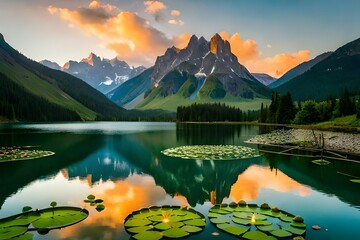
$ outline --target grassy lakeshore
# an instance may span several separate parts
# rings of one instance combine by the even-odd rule
[[[309,125],[282,124],[266,123],[260,123],[256,121],[250,122],[231,122],[227,121],[221,122],[180,122],[178,123],[197,124],[235,124],[254,125],[265,126],[286,127],[291,128],[308,129],[321,130],[325,131],[342,132],[360,133],[360,119],[356,119],[356,115],[352,115],[350,116],[340,117],[333,120]]]

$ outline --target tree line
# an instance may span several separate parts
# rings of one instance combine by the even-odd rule
[[[228,121],[239,121],[237,122],[246,121],[254,121],[258,120],[260,114],[260,110],[251,110],[245,111],[238,108],[229,106],[225,104],[217,103],[209,103],[199,104],[195,103],[188,106],[178,106],[177,111],[176,120],[180,122],[205,122]]]
[[[337,117],[347,116],[356,114],[357,119],[360,119],[360,100],[353,97],[347,89],[345,89],[340,98],[336,100],[334,97],[330,97],[325,101],[317,102],[313,100],[307,100],[303,103],[299,102],[295,104],[290,93],[283,95],[273,92],[270,107],[261,105],[259,122],[266,123],[272,123],[287,124],[291,123],[298,124],[309,124],[328,121]]]

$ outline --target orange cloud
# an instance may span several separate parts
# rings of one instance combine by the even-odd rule
[[[151,14],[155,14],[159,12],[160,11],[167,9],[167,7],[163,2],[157,1],[145,1],[144,4],[146,8],[146,12],[150,13]]]
[[[176,20],[172,19],[167,22],[170,24],[183,26],[181,25],[184,25],[184,22],[181,20]]]
[[[301,63],[310,59],[310,50],[301,50],[296,53],[284,53],[278,54],[273,57],[263,58],[261,56],[261,52],[258,48],[256,41],[251,39],[243,40],[238,33],[231,35],[227,32],[221,32],[220,34],[222,38],[228,41],[231,45],[231,49],[233,53],[237,56],[240,63],[244,65],[248,68],[250,72],[257,73],[266,73],[274,77],[281,77],[285,73],[294,67]],[[271,44],[267,44],[267,48],[271,48]]]
[[[58,236],[62,238],[89,239],[112,239],[116,238],[121,239],[125,239],[117,236],[122,234],[116,231],[124,231],[123,223],[128,215],[134,211],[155,205],[159,205],[159,202],[165,202],[172,205],[188,205],[187,199],[183,196],[177,194],[171,199],[163,188],[157,185],[152,177],[134,174],[123,180],[111,181],[109,180],[92,186],[90,193],[103,200],[106,207],[104,211],[97,213],[92,206],[90,207],[82,202],[78,203],[90,210],[90,216],[84,221],[71,227],[62,229],[62,231],[57,231]],[[100,227],[104,231],[97,231]],[[107,235],[112,233],[112,238]]]
[[[256,58],[260,56],[260,53],[258,49],[257,50],[257,45],[256,41],[251,39],[247,40],[243,40],[238,33],[236,33],[231,36],[229,33],[225,32],[221,32],[220,35],[223,39],[229,41],[229,42],[231,46],[232,53],[233,53],[237,56],[240,63],[241,63],[250,59],[252,59]]]
[[[301,63],[310,59],[310,50],[301,50],[296,53],[287,54],[283,53],[282,54],[278,54],[271,58],[257,59],[251,60],[244,63],[247,68],[252,72],[257,73],[266,73],[272,76],[276,77],[280,77],[288,71]]]
[[[269,168],[265,167],[257,166],[250,166],[245,172],[238,176],[238,180],[234,183],[231,189],[229,197],[233,199],[236,203],[237,202],[242,199],[248,201],[255,200],[258,196],[258,194],[262,188],[272,189],[281,192],[288,192],[293,191],[297,192],[301,196],[308,196],[310,193],[310,189],[302,185],[289,177],[279,170],[275,174],[275,171],[272,172]]]
[[[171,15],[177,17],[181,15],[181,12],[178,10],[172,10],[171,13]]]
[[[178,36],[173,37],[173,41],[175,46],[180,49],[181,49],[185,48],[188,44],[191,37],[191,35],[186,33],[184,33]]]
[[[66,8],[48,7],[49,14],[55,14],[67,21],[83,30],[86,34],[98,37],[106,47],[117,52],[118,56],[134,65],[144,64],[148,66],[152,65],[155,58],[163,53],[168,47],[172,45],[172,41],[166,37],[164,33],[150,26],[149,22],[132,12],[120,11],[117,7],[107,4],[103,4],[97,1],[93,1],[87,8],[82,7],[72,10]]]

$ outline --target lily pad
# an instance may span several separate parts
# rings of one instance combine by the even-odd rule
[[[360,183],[360,179],[350,179],[351,182],[356,183]]]
[[[210,221],[215,224],[225,223],[229,223],[230,221],[229,219],[225,218],[210,218]]]
[[[22,235],[27,232],[28,228],[23,226],[12,226],[10,227],[1,227],[0,230],[0,239],[9,239]]]
[[[258,150],[251,148],[242,146],[226,145],[192,145],[190,146],[184,146],[173,148],[171,148],[161,151],[162,154],[172,157],[176,157],[184,159],[205,160],[229,160],[236,159],[251,158],[259,156]]]
[[[26,207],[23,207],[22,212],[24,213],[29,211],[32,210],[32,207],[28,206],[24,206]]]
[[[276,229],[278,230],[270,231],[270,235],[271,233],[274,236],[283,238],[281,237],[288,237],[292,236],[292,233],[289,232],[285,230],[281,229]]]
[[[290,226],[287,226],[283,227],[283,229],[296,235],[303,235],[306,231],[306,229],[304,228],[297,228]]]
[[[144,226],[152,224],[152,222],[147,219],[137,219],[133,218],[135,219],[131,219],[125,222],[124,226],[127,227],[133,227]]]
[[[276,230],[279,228],[273,224],[268,224],[270,225],[260,225],[256,226],[259,230],[267,232],[265,231],[271,231]]]
[[[184,237],[189,235],[190,234],[183,229],[181,228],[172,228],[162,232],[163,235],[168,238],[179,238]]]
[[[53,155],[56,153],[50,151],[42,150],[30,150],[29,147],[17,147],[13,146],[15,147],[4,147],[0,148],[0,163],[3,162],[15,161],[24,160],[28,160],[46,157],[49,156]]]
[[[129,234],[139,233],[133,236],[136,239],[148,239],[144,232],[157,232],[161,233],[161,237],[155,234],[151,233],[151,237],[158,239],[165,237],[168,238],[180,238],[196,232],[202,231],[205,224],[205,219],[203,215],[192,209],[184,208],[178,206],[174,206],[164,205],[166,206],[158,207],[154,206],[136,211],[126,217],[124,225]]]
[[[301,228],[306,228],[306,224],[293,221],[290,223],[291,226]]]
[[[84,220],[84,219],[88,217],[89,213],[87,210],[79,208],[73,207],[53,207],[55,208],[50,208],[44,209],[40,211],[40,218],[32,223],[32,225],[36,228],[53,229],[65,227],[79,222]]]
[[[105,208],[106,207],[102,204],[100,204],[96,206],[95,209],[99,212],[103,211]]]
[[[27,213],[19,215],[12,216],[7,218],[3,219],[0,220],[0,228],[3,227],[22,226],[27,226],[36,220],[38,220],[40,217],[40,213],[34,212],[29,212],[31,213]]]
[[[167,223],[160,222],[162,223],[157,223],[159,224],[155,225],[155,229],[162,230],[166,230],[171,228],[171,226]]]
[[[141,226],[130,228],[127,229],[128,232],[133,233],[139,233],[153,229],[153,227],[148,225],[149,226]]]
[[[29,240],[33,239],[34,235],[30,233],[26,233],[24,234],[19,236],[11,239],[12,240]]]
[[[194,219],[192,220],[188,220],[184,222],[184,224],[192,226],[202,227],[205,226],[205,221],[201,219]]]
[[[202,231],[203,229],[199,227],[187,225],[186,225],[182,227],[183,230],[189,233],[196,233]]]
[[[327,165],[331,163],[331,162],[328,161],[323,159],[319,159],[311,161],[315,164],[320,165]]]
[[[225,205],[214,205],[209,211],[210,222],[216,225],[216,227],[220,229],[232,226],[246,229],[246,226],[254,225],[247,229],[247,239],[266,239],[271,240],[276,239],[276,237],[299,235],[303,235],[306,230],[306,225],[303,223],[304,219],[299,216],[296,217],[292,214],[281,210],[276,207],[271,208],[267,203],[260,206],[256,204],[249,204],[244,206],[242,202],[243,206],[237,205],[232,212],[228,212],[223,214],[215,213],[224,208],[230,207]],[[251,233],[254,232],[260,232],[255,230],[257,229],[261,232],[272,233],[273,237],[264,233]],[[233,221],[230,223],[226,222],[229,218]],[[244,234],[241,238],[246,238]],[[252,227],[256,225],[256,228]]]
[[[242,237],[249,240],[257,240],[262,239],[268,236],[264,233],[259,231],[251,231],[253,232],[248,232],[243,235]]]
[[[160,240],[163,236],[160,232],[156,231],[144,231],[146,232],[142,232],[135,235],[132,237],[138,240]]]
[[[216,226],[220,229],[230,234],[238,236],[243,234],[244,233],[248,231],[248,230],[249,229],[238,226],[231,225],[226,223],[222,224],[217,224]]]
[[[90,200],[95,200],[95,196],[91,194],[87,196],[87,199]]]

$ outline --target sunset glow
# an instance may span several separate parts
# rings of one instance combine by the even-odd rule
[[[182,48],[186,47],[190,35],[204,36],[208,40],[217,32],[231,43],[232,51],[238,58],[239,62],[253,72],[266,73],[274,77],[280,77],[291,68],[324,52],[329,51],[357,37],[357,32],[349,29],[356,29],[355,25],[360,19],[359,14],[350,14],[359,8],[359,3],[352,1],[336,7],[326,1],[306,1],[293,5],[287,2],[273,3],[266,1],[239,1],[231,0],[224,4],[212,0],[204,2],[159,0],[109,1],[104,0],[78,1],[16,1],[4,0],[0,12],[0,28],[3,35],[21,51],[37,61],[47,59],[58,62],[61,66],[70,59],[75,60],[81,59],[92,51],[102,57],[111,58],[116,56],[132,65],[152,66],[158,56],[164,54],[165,50],[173,45]],[[11,12],[17,12],[18,18],[9,22],[7,18]],[[23,39],[30,39],[38,44],[30,44]],[[321,8],[320,12],[314,10]],[[331,17],[322,16],[325,14]]]

